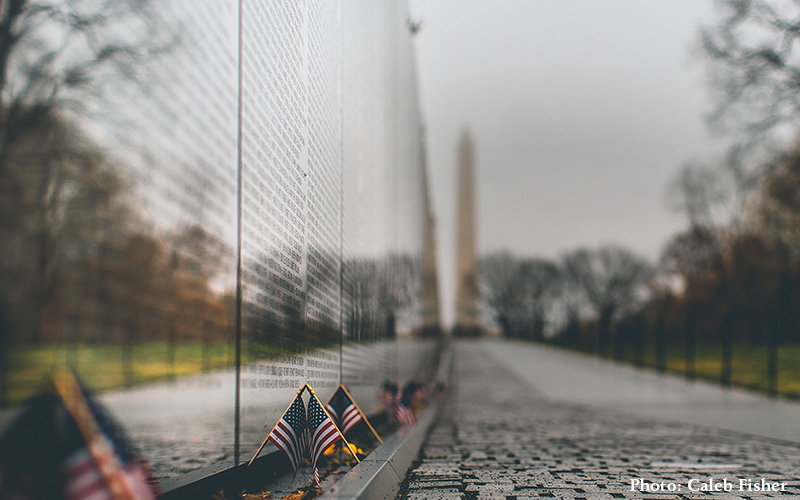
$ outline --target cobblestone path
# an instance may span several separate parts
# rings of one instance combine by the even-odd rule
[[[775,498],[800,498],[800,445],[710,428],[670,422],[608,410],[554,402],[538,394],[482,349],[480,343],[455,342],[450,395],[437,425],[433,428],[421,453],[420,460],[409,473],[399,496],[400,500],[425,499],[487,499],[520,500],[531,498],[604,499],[627,498],[658,499]],[[762,478],[771,488],[778,482],[777,491],[762,492]]]

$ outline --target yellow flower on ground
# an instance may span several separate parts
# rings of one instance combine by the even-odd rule
[[[326,449],[323,453],[326,457],[327,456],[333,455],[336,451],[338,444],[337,442]],[[355,445],[351,443],[349,446],[353,453],[358,454],[364,455],[363,450],[359,448]]]

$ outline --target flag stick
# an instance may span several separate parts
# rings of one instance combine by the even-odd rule
[[[53,380],[57,391],[72,419],[75,423],[95,464],[107,486],[114,500],[136,500],[136,495],[121,477],[121,466],[110,444],[99,427],[84,396],[81,388],[74,376],[66,371],[54,376]]]
[[[291,406],[294,402],[294,398],[289,406],[283,413],[265,439],[261,444],[256,452],[249,462],[248,461],[247,468],[251,465],[268,441],[270,436],[277,426],[280,421]],[[302,394],[302,393],[308,386],[306,383],[298,392],[296,397]]]
[[[378,434],[372,426],[367,418],[361,410],[355,401],[349,393],[344,385],[340,385],[355,407],[361,416],[363,420],[368,426],[379,442],[379,443],[383,444],[382,440]]]
[[[338,427],[332,419],[330,420],[334,425],[334,427],[341,438],[345,444],[351,456],[355,459],[358,464],[360,461],[353,450],[350,447],[350,445]],[[330,419],[330,414],[328,413],[326,408],[322,404],[312,388],[308,385],[308,389],[311,395],[323,409]]]

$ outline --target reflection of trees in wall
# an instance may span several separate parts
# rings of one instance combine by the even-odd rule
[[[379,263],[379,268],[377,294],[380,310],[386,321],[386,337],[395,338],[397,334],[398,323],[404,314],[413,314],[418,306],[416,301],[420,296],[422,281],[421,270],[419,261],[410,255],[392,253]]]
[[[381,335],[382,327],[378,320],[378,309],[377,285],[378,265],[374,259],[361,258],[344,261],[344,296],[348,299],[344,302],[350,305],[349,311],[346,311],[345,336],[348,340],[359,342],[378,339]]]
[[[327,345],[339,339],[338,312],[339,278],[337,273],[332,271],[330,263],[338,261],[332,253],[320,248],[309,248],[310,271],[300,276],[301,265],[288,257],[297,253],[287,246],[283,247],[275,246],[246,260],[243,265],[245,272],[245,283],[249,289],[248,296],[243,304],[244,336],[251,345],[280,349],[294,352],[300,349]],[[258,348],[252,354],[257,354]]]
[[[37,252],[21,258],[35,260],[35,265],[18,262],[34,274],[28,275],[38,287],[30,289],[29,309],[33,309],[25,320],[26,335],[34,339],[41,338],[43,316],[39,313],[53,293],[55,280],[60,279],[49,266],[60,243],[59,237],[70,229],[64,196],[72,203],[70,216],[80,215],[108,201],[103,199],[119,189],[119,179],[110,177],[99,169],[100,155],[71,129],[75,126],[64,119],[64,113],[80,114],[96,112],[104,86],[112,81],[134,77],[140,62],[161,47],[160,23],[148,13],[147,3],[74,1],[56,3],[33,0],[18,0],[4,3],[0,15],[0,88],[0,215],[2,228],[13,228],[13,224],[23,223],[36,245],[26,245],[26,250]],[[73,196],[71,190],[81,182],[90,196]],[[19,240],[8,245],[19,245]]]
[[[199,226],[180,228],[160,237],[147,232],[134,209],[129,187],[119,173],[120,167],[109,160],[97,146],[56,114],[42,116],[36,129],[29,128],[30,137],[20,138],[8,154],[9,160],[0,174],[4,203],[0,233],[4,242],[0,250],[3,258],[0,270],[0,297],[10,305],[10,335],[16,342],[77,343],[115,343],[125,346],[122,353],[123,370],[132,383],[132,347],[141,341],[196,340],[218,338],[226,335],[229,314],[223,296],[209,285],[224,269],[231,250]]]
[[[3,329],[10,342],[53,340],[54,330],[59,330],[59,340],[64,342],[63,325],[67,323],[73,340],[83,335],[77,304],[92,285],[88,277],[79,275],[100,252],[99,243],[107,240],[103,233],[123,216],[113,202],[124,189],[120,177],[113,173],[105,157],[65,116],[97,117],[109,110],[101,104],[107,84],[122,80],[134,81],[141,62],[165,46],[159,21],[149,13],[147,2],[99,2],[80,0],[65,2],[18,0],[3,3],[0,13],[0,117],[0,233],[2,265],[0,272],[0,300],[9,313]],[[72,302],[69,318],[62,318],[68,300]]]
[[[14,145],[5,152],[7,159],[0,172],[0,183],[4,204],[0,229],[3,233],[3,297],[17,313],[13,319],[18,340],[37,341],[45,340],[54,318],[52,308],[46,307],[55,301],[78,300],[79,295],[65,297],[59,292],[65,283],[71,283],[73,287],[87,282],[76,267],[64,265],[67,260],[75,264],[83,263],[98,253],[102,242],[108,238],[106,227],[122,230],[130,222],[122,203],[117,203],[124,189],[121,179],[114,173],[106,161],[85,138],[81,137],[53,112],[38,118],[35,128],[31,123],[24,137],[18,133]]]
[[[362,341],[396,337],[398,324],[404,321],[413,328],[417,325],[415,319],[407,317],[418,313],[421,282],[422,278],[419,260],[405,254],[392,254],[381,259],[350,259],[344,263],[345,269],[344,293],[347,299],[345,303],[351,305],[347,315],[345,334],[348,340]]]
[[[282,253],[277,249],[269,255],[264,254],[258,262],[254,260],[245,263],[252,281],[249,286],[256,290],[255,298],[244,302],[246,337],[251,344],[279,349],[296,351],[303,348],[325,346],[339,341],[339,319],[330,313],[337,312],[324,303],[334,295],[338,300],[339,278],[335,273],[317,272],[306,276],[308,285],[306,297],[312,304],[292,295],[292,291],[297,292],[281,274],[276,258]],[[414,315],[418,313],[421,281],[421,273],[418,260],[404,254],[392,254],[382,259],[351,259],[344,262],[342,290],[344,308],[343,315],[343,332],[344,340],[362,342],[395,337],[399,324],[416,326]],[[318,250],[312,253],[319,260],[333,257]],[[309,311],[313,305],[316,314],[322,313],[321,317],[313,318]]]

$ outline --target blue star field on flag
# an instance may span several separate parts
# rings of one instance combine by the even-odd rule
[[[292,403],[268,437],[268,440],[274,444],[280,449],[286,453],[289,458],[295,473],[296,473],[299,463],[308,448],[306,418],[306,409],[300,393],[298,394]]]
[[[307,425],[311,434],[310,453],[315,480],[318,487],[320,486],[317,462],[319,458],[326,449],[341,439],[339,432],[334,423],[313,394],[308,405],[308,418]]]

